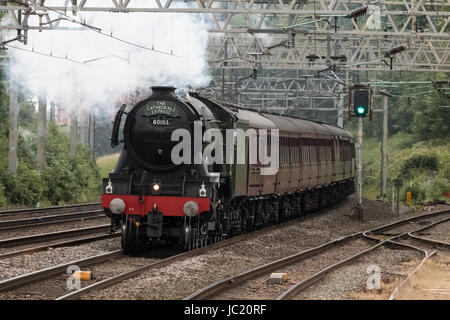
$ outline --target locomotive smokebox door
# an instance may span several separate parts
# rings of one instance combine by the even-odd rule
[[[163,213],[158,211],[153,211],[149,213],[147,217],[147,236],[153,238],[158,238],[162,236],[162,235]]]

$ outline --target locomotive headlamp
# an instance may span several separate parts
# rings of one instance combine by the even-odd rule
[[[114,198],[110,203],[110,209],[113,214],[120,214],[124,212],[125,208],[125,203],[122,199],[118,198]]]
[[[206,189],[204,184],[203,182],[199,190],[199,196],[202,197],[206,197]]]
[[[158,194],[160,193],[161,185],[161,181],[159,179],[155,179],[154,181],[153,179],[152,193],[154,194]]]
[[[194,201],[188,201],[184,204],[183,209],[183,210],[186,216],[191,217],[193,217],[197,215],[199,211],[199,207],[197,203]]]
[[[107,194],[112,194],[113,190],[113,188],[111,180],[109,180],[107,187],[106,186],[105,190]]]

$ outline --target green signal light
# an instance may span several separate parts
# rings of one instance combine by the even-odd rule
[[[365,108],[361,106],[357,107],[357,110],[358,114],[364,114],[365,112]]]

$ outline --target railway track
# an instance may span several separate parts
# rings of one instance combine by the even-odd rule
[[[90,219],[96,219],[101,218],[105,216],[102,210],[94,210],[92,211],[85,211],[79,212],[67,213],[56,215],[50,215],[41,217],[37,217],[29,218],[8,220],[4,221],[0,221],[0,231],[6,231],[18,229],[28,228],[38,226],[43,226],[65,222],[82,221]]]
[[[24,209],[9,211],[2,211],[0,217],[3,218],[0,222],[0,249],[11,248],[17,249],[8,253],[9,250],[1,250],[0,259],[8,258],[21,255],[30,254],[58,247],[78,245],[83,243],[116,237],[118,234],[109,234],[110,228],[110,224],[103,224],[91,225],[94,223],[89,223],[87,227],[82,227],[75,222],[84,222],[89,220],[106,219],[102,210],[94,210],[80,211],[80,209],[98,206],[100,205],[90,203],[78,205],[31,209]],[[73,226],[73,229],[58,231],[52,231],[59,228],[54,227],[46,228],[46,226],[57,226],[59,225]],[[57,213],[65,210],[73,212],[55,214]],[[30,245],[40,243],[40,245],[32,247]],[[23,217],[25,213],[27,217]],[[41,228],[37,230],[33,229]]]
[[[218,243],[192,251],[183,253],[155,262],[150,263],[146,265],[127,272],[122,273],[93,284],[79,290],[74,291],[58,298],[58,300],[74,299],[79,298],[83,295],[89,292],[109,287],[115,284],[139,275],[150,270],[166,266],[174,262],[196,255],[206,252],[210,250],[214,250],[234,243],[248,239],[277,228],[278,227],[284,226],[298,222],[299,220],[303,220],[308,217],[304,217],[302,218],[290,221],[284,224],[265,229],[260,230],[247,234],[228,239]],[[438,216],[444,214],[443,212],[425,215],[427,217]],[[420,218],[415,217],[413,218],[404,219],[404,224]],[[335,244],[347,241],[343,239],[335,240]],[[348,238],[355,238],[359,237],[358,234],[353,234]],[[313,254],[313,250],[312,248],[309,252],[304,255]]]
[[[224,298],[240,299],[245,298],[261,298],[247,295],[255,291],[255,286],[263,285],[269,274],[283,268],[292,271],[300,279],[292,286],[285,287],[281,291],[275,294],[276,291],[280,291],[280,287],[271,292],[272,296],[264,297],[271,299],[291,299],[299,293],[325,277],[328,273],[354,261],[358,258],[375,251],[380,246],[393,245],[417,251],[425,258],[429,258],[430,253],[425,249],[398,241],[404,238],[449,220],[450,210],[442,211],[406,219],[362,232],[360,232],[336,239],[318,246],[258,267],[213,283],[199,290],[184,299],[188,300]],[[309,268],[309,274],[298,274],[300,266],[305,269]],[[375,242],[375,245],[363,246],[360,241]],[[391,233],[400,228],[409,228],[395,233]],[[430,239],[424,240],[431,244],[437,243]],[[428,225],[423,227],[424,220],[428,220]],[[318,261],[322,261],[323,266],[319,267]],[[346,257],[342,260],[342,255],[347,252]],[[431,223],[429,219],[437,219]],[[443,216],[448,216],[443,219],[439,219]],[[389,235],[385,232],[389,230]]]
[[[124,255],[121,250],[111,252],[91,257],[74,261],[67,263],[40,270],[26,274],[8,279],[0,282],[0,292],[9,290],[42,280],[47,279],[53,276],[67,273],[67,268],[72,265],[76,265],[80,267],[93,264],[106,262]]]
[[[437,221],[428,225],[407,233],[406,237],[400,237],[400,241],[405,240],[409,242],[417,242],[421,244],[421,247],[416,247],[418,251],[422,251],[422,260],[407,277],[396,286],[390,296],[388,300],[394,300],[398,295],[402,287],[411,281],[420,270],[428,261],[433,258],[438,251],[433,249],[439,249],[450,250],[450,243],[441,241],[427,237],[420,236],[418,233],[421,233],[436,226],[440,224],[447,223],[450,221],[450,217],[444,219]],[[428,248],[432,248],[433,251],[427,250],[422,246],[424,245]]]
[[[85,287],[75,291],[61,295],[55,295],[51,297],[62,300],[67,299],[75,299],[90,291],[108,287],[119,282],[139,275],[148,270],[159,268],[180,260],[212,250],[213,250],[266,233],[281,227],[285,227],[320,215],[326,213],[326,210],[321,210],[313,215],[309,215],[288,221],[281,224],[272,226],[241,235],[212,244],[192,251],[175,254],[165,258],[157,259],[152,258],[148,263],[141,263],[142,265],[137,268],[133,267],[123,272],[112,271],[117,262],[124,264],[116,259],[110,260],[106,255],[104,260],[100,260],[93,261],[88,258],[85,260],[75,261],[56,267],[49,268],[39,271],[39,276],[35,276],[36,272],[26,274],[0,282],[0,292],[4,292],[16,288],[21,288],[28,285],[33,285],[36,281],[41,282],[58,275],[59,280],[54,280],[60,284],[60,289],[65,286],[61,279],[65,279],[64,273],[68,265],[88,265],[94,268],[99,268],[95,266],[103,263],[106,261],[111,261],[106,270],[102,270],[102,276],[92,283]],[[38,291],[43,291],[41,289],[46,287],[45,285],[40,285],[40,289],[30,289],[29,292]],[[56,290],[50,290],[52,293]]]
[[[377,240],[381,241],[368,249],[323,269],[316,273],[304,279],[290,287],[276,298],[277,300],[292,299],[299,293],[325,277],[328,273],[349,263],[350,263],[360,257],[374,251],[374,250],[383,245],[392,245],[414,250],[422,256],[422,260],[409,276],[398,285],[397,285],[394,290],[389,299],[394,299],[395,295],[399,288],[409,281],[410,278],[419,270],[422,265],[436,253],[436,251],[429,251],[421,247],[416,246],[403,241],[404,239],[408,239],[411,235],[433,227],[442,223],[448,222],[450,218],[448,217],[431,223],[424,227],[420,227],[408,232],[408,231],[394,235],[390,234],[387,237],[386,234],[380,234],[384,236],[380,238],[372,236],[371,234],[376,234],[380,235],[379,230],[378,228],[362,233],[366,239]],[[427,245],[432,246],[438,245],[441,242],[430,239],[426,239],[421,237],[415,236],[417,240],[424,241]],[[448,249],[450,248],[450,244],[446,244]],[[382,230],[386,230],[386,228],[382,228]]]
[[[101,204],[96,202],[94,203],[87,203],[71,205],[60,206],[56,206],[37,208],[26,208],[22,209],[6,210],[0,211],[0,221],[6,221],[14,217],[20,218],[33,217],[58,214],[59,213],[71,213],[75,212],[84,211],[101,210]]]
[[[21,245],[25,245],[42,242],[50,240],[61,239],[65,239],[70,237],[74,237],[86,235],[96,233],[101,233],[102,234],[109,233],[110,229],[110,224],[103,224],[101,225],[93,226],[89,227],[52,232],[44,233],[33,235],[22,236],[0,240],[0,248],[16,247]]]
[[[238,236],[191,251],[172,255],[168,257],[159,259],[153,259],[147,263],[143,263],[138,267],[128,267],[124,272],[112,271],[117,259],[109,260],[110,262],[101,276],[84,287],[74,291],[60,295],[54,295],[49,298],[55,298],[59,300],[76,299],[91,291],[98,290],[109,287],[120,282],[140,275],[144,272],[166,266],[178,261],[232,244],[268,232],[277,228],[286,226],[308,218],[308,216],[289,221],[285,223]],[[360,240],[364,238],[363,232],[340,238],[315,248],[310,249],[290,257],[285,262],[291,263],[300,258],[312,257],[318,253],[332,247],[339,248],[339,246],[347,244],[354,240]],[[9,279],[9,283],[5,288],[0,281],[0,292],[4,292],[27,284],[32,284],[37,281],[41,281],[53,277],[58,276],[60,285],[63,286],[62,279],[66,279],[60,269],[56,274],[53,269],[45,276],[46,271],[40,272],[40,278],[36,280],[33,273],[22,275],[19,280]],[[392,227],[410,223],[415,221],[420,223],[422,220],[445,215],[450,215],[450,210],[448,210],[406,219],[378,228],[369,231],[377,231],[384,227],[392,226]],[[202,299],[211,298],[210,292],[217,292],[213,287],[218,284],[214,284],[200,290],[188,297],[188,299]],[[233,279],[226,279],[220,282],[226,284],[221,288],[224,290],[229,287],[247,281],[244,276],[238,275]],[[376,247],[378,247],[386,244],[393,239],[375,240],[371,240],[377,242]],[[80,263],[77,261],[65,264],[65,266]],[[19,281],[18,285],[11,285],[11,281]],[[83,262],[82,265],[92,265],[92,262]],[[24,280],[30,275],[29,281]],[[264,264],[263,268],[269,267]],[[396,234],[395,238],[400,236]]]
[[[13,257],[31,254],[44,251],[55,248],[63,247],[74,246],[86,243],[91,242],[113,238],[121,236],[119,233],[109,234],[108,232],[107,234],[103,234],[85,237],[62,241],[49,243],[50,244],[41,245],[13,251],[1,254],[0,255],[0,260]]]

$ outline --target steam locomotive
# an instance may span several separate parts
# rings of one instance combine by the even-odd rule
[[[111,219],[111,230],[121,229],[121,241],[124,251],[130,251],[157,243],[178,242],[188,251],[234,235],[281,222],[339,202],[354,192],[355,158],[353,136],[347,131],[327,124],[252,110],[229,104],[208,99],[196,93],[188,93],[183,99],[176,97],[174,87],[152,87],[152,95],[138,103],[127,113],[123,104],[117,113],[112,130],[111,146],[116,147],[120,142],[124,143],[117,165],[108,178],[103,179],[102,206],[106,215]],[[210,155],[216,156],[223,151],[231,161],[219,161],[212,163],[198,152],[197,141],[184,141],[187,148],[179,153],[185,161],[180,163],[173,160],[174,149],[181,142],[172,136],[177,129],[181,132],[194,134],[199,129],[201,138],[210,129],[227,136],[226,131],[237,132],[254,132],[256,140],[249,135],[245,136],[241,145],[234,141],[230,147],[217,140],[216,148]],[[265,146],[273,151],[275,145],[278,156],[277,169],[270,174],[263,174],[268,164],[249,162],[255,142],[262,137],[261,130],[277,132],[277,142],[272,136],[266,140]],[[201,151],[205,149],[208,141],[200,141]],[[127,114],[123,130],[121,125],[123,114]],[[119,134],[122,129],[123,141],[119,141]],[[245,160],[239,163],[238,158]]]

